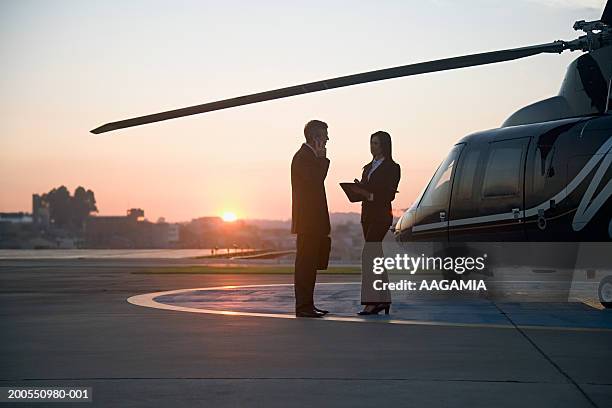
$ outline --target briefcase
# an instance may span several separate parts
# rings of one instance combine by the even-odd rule
[[[324,236],[320,243],[318,254],[317,270],[326,270],[328,267],[330,251],[331,251],[331,238],[328,236]]]

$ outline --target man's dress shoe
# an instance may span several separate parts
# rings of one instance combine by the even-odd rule
[[[296,312],[296,317],[316,318],[322,318],[323,316],[323,314],[318,312],[314,310],[310,311]]]
[[[315,311],[324,315],[328,314],[329,312],[329,311],[322,309],[320,309],[316,307],[314,307],[314,309]]]

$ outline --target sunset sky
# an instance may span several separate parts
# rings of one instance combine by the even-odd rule
[[[571,27],[576,20],[594,20],[600,17],[604,1],[589,0],[473,1],[432,0],[408,1],[314,1],[304,2],[268,1],[16,1],[0,2],[0,211],[31,211],[31,195],[65,184],[72,192],[78,185],[94,190],[101,215],[122,214],[130,207],[144,208],[146,217],[154,222],[160,215],[171,221],[185,221],[200,216],[235,212],[239,218],[289,219],[291,204],[289,167],[292,156],[303,141],[303,124],[314,117],[329,123],[328,155],[332,161],[326,183],[330,211],[359,211],[358,204],[349,204],[337,183],[359,177],[361,168],[369,159],[369,135],[377,130],[387,130],[393,138],[395,159],[403,168],[395,209],[408,207],[452,146],[460,137],[478,130],[498,127],[511,113],[522,106],[557,93],[568,63],[580,53],[538,56],[512,62],[374,83],[252,105],[99,135],[90,135],[89,130],[107,122],[330,77],[451,56],[530,45],[578,37]]]

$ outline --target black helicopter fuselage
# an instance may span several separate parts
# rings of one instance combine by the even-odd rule
[[[488,130],[468,135],[458,142],[437,170],[422,194],[397,222],[395,231],[396,239],[403,242],[418,241],[550,241],[610,241],[612,234],[612,114],[565,119]]]

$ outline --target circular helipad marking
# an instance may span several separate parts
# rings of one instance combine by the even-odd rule
[[[191,292],[224,291],[258,288],[293,287],[293,284],[258,284],[256,285],[236,285],[182,289],[142,294],[133,296],[127,299],[129,303],[134,305],[159,309],[193,313],[199,313],[230,316],[241,316],[292,319],[297,319],[293,313],[270,313],[234,310],[224,310],[184,306],[160,302],[157,298],[185,294]],[[321,319],[309,319],[317,321],[330,321],[372,323],[381,323],[405,325],[425,326],[461,327],[468,328],[527,329],[546,330],[611,332],[612,328],[550,326],[540,325],[514,325],[510,322],[502,324],[490,323],[470,323],[427,320],[396,319],[390,318],[380,319],[380,317],[368,318],[332,315],[328,315]],[[324,285],[359,285],[359,282],[336,282],[332,283],[317,283],[317,286]]]

